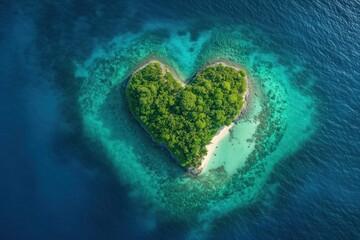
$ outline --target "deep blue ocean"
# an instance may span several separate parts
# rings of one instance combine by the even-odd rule
[[[0,1],[0,240],[54,239],[297,239],[360,239],[360,2],[355,0],[268,1],[264,0],[242,1],[187,0],[127,1],[8,1]],[[140,207],[130,195],[134,193],[134,186],[118,177],[117,171],[104,154],[106,150],[93,139],[89,138],[82,126],[76,103],[82,84],[75,80],[75,62],[85,62],[99,44],[109,42],[116,36],[128,34],[138,34],[148,25],[155,25],[160,22],[166,24],[167,28],[186,22],[186,27],[195,42],[201,32],[213,29],[217,26],[233,27],[242,26],[248,30],[243,35],[253,35],[252,29],[262,36],[254,43],[265,51],[282,56],[280,62],[286,66],[299,62],[305,71],[303,78],[291,81],[301,90],[306,85],[304,92],[313,98],[316,106],[312,124],[316,126],[312,135],[301,143],[298,149],[276,164],[263,187],[277,186],[273,194],[266,194],[246,207],[235,209],[212,223],[215,227],[198,235],[191,234],[192,226],[174,218],[153,217],[146,207]],[[152,31],[152,37],[167,38],[167,32],[160,29]],[[313,75],[310,86],[306,79]]]

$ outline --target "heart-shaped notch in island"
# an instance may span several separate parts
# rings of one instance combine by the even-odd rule
[[[241,115],[247,104],[248,92],[248,79],[244,70],[220,62],[207,66],[196,74],[191,80],[189,84],[185,84],[174,76],[173,72],[162,63],[157,61],[151,61],[134,71],[126,86],[126,97],[131,111],[134,116],[157,143],[167,148],[170,153],[179,163],[183,167],[196,174],[200,173],[215,146],[212,142],[216,137],[220,137],[222,131],[227,130],[233,125],[233,121]]]

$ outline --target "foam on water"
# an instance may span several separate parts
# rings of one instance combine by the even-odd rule
[[[240,27],[232,29],[214,28],[210,31],[201,32],[197,38],[192,37],[184,25],[178,26],[157,23],[153,26],[148,26],[139,34],[124,34],[115,38],[110,43],[101,43],[85,63],[76,63],[78,77],[82,79],[82,86],[79,98],[84,131],[88,137],[97,141],[106,149],[107,159],[116,167],[120,179],[133,189],[130,195],[150,211],[164,213],[171,218],[175,217],[203,223],[199,225],[205,228],[211,226],[211,222],[235,209],[250,205],[266,192],[263,187],[273,169],[274,165],[298,149],[314,130],[312,119],[315,108],[313,98],[292,84],[304,75],[301,65],[284,65],[281,57],[267,50],[269,44],[262,34],[246,27]],[[226,60],[244,67],[248,72],[253,85],[249,110],[246,114],[219,145],[206,170],[197,178],[185,178],[183,172],[170,157],[167,153],[154,144],[133,118],[128,110],[124,95],[124,82],[134,69],[148,59],[154,57],[168,64],[183,78],[188,79],[200,68],[217,59]]]

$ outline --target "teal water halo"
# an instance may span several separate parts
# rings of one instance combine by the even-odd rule
[[[299,149],[304,141],[309,138],[315,129],[313,118],[315,109],[313,97],[294,85],[295,80],[303,76],[305,70],[299,65],[282,63],[282,58],[269,50],[266,38],[248,27],[241,27],[226,29],[220,27],[200,32],[196,39],[185,26],[178,27],[157,23],[156,25],[146,26],[141,33],[130,33],[119,35],[110,42],[99,45],[85,62],[77,64],[76,76],[82,79],[82,86],[79,95],[79,102],[84,132],[86,136],[98,142],[104,147],[106,154],[104,161],[111,161],[117,171],[120,180],[130,186],[132,190],[129,194],[134,200],[147,208],[149,212],[166,213],[170,218],[189,219],[209,225],[214,219],[224,216],[232,210],[247,206],[256,201],[264,194],[264,186],[275,165]],[[137,67],[152,58],[156,58],[169,65],[183,79],[188,79],[200,68],[212,62],[222,60],[244,67],[247,71],[252,83],[249,109],[247,113],[218,146],[206,170],[196,178],[184,177],[184,171],[178,167],[168,154],[152,142],[130,113],[125,99],[124,82]]]

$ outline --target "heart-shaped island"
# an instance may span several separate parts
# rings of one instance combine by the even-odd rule
[[[207,66],[196,74],[189,84],[185,84],[176,78],[171,70],[159,61],[151,61],[134,71],[126,86],[126,96],[131,111],[134,116],[157,143],[167,148],[173,157],[184,167],[196,174],[200,172],[214,150],[215,145],[225,133],[233,125],[233,121],[240,116],[247,104],[248,88],[248,79],[244,70],[220,62]]]

